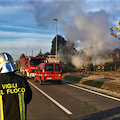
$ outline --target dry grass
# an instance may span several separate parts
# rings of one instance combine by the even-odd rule
[[[73,82],[74,83],[78,83],[89,86],[98,88],[112,91],[116,92],[120,92],[120,72],[118,71],[113,71],[111,72],[90,72],[74,73],[70,73],[64,76],[63,79],[65,79]]]

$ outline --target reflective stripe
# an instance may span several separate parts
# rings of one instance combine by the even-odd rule
[[[6,59],[7,62],[8,58],[6,54],[4,54],[4,55]]]
[[[18,93],[19,100],[19,104],[20,114],[20,120],[25,120],[25,108],[24,97],[24,93]]]
[[[10,62],[10,64],[11,70],[14,71],[13,67],[12,66]]]
[[[4,120],[4,116],[3,109],[3,104],[2,95],[0,95],[0,120]]]

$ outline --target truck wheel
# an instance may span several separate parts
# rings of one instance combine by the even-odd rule
[[[60,81],[59,79],[58,84],[61,84],[61,80]]]
[[[34,81],[37,82],[36,78],[34,76]]]
[[[43,85],[43,83],[41,79],[40,78],[40,82],[39,80],[40,85]]]

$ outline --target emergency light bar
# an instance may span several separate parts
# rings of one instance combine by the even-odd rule
[[[49,59],[51,58],[47,59],[43,62],[48,63],[59,63],[59,59],[54,59],[56,58],[51,59],[53,58]]]

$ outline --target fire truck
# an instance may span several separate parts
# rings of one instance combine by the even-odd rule
[[[37,71],[35,73],[34,81],[37,81],[35,82],[39,81],[42,86],[43,84],[43,82],[50,81],[56,81],[60,84],[61,83],[62,75],[62,69],[60,63],[52,63],[54,62],[50,63],[46,62],[48,63],[43,63],[39,64]]]
[[[37,82],[38,80],[42,86],[44,82],[49,81],[58,81],[56,82],[60,84],[62,79],[62,70],[59,59],[58,58],[56,55],[48,55],[47,58],[46,58],[44,63],[40,63],[37,70],[36,69],[34,80],[35,81]]]
[[[38,66],[40,63],[44,63],[45,59],[44,57],[25,57],[21,59],[20,62],[20,73],[21,73],[25,76],[29,78],[31,78],[35,76],[35,72],[38,68]]]

